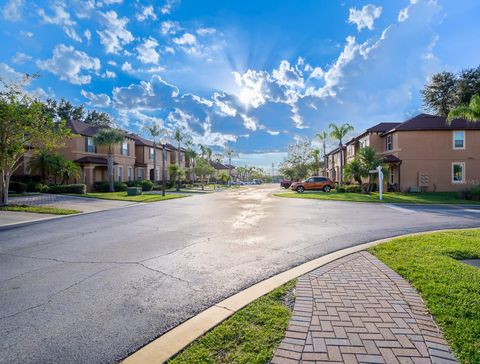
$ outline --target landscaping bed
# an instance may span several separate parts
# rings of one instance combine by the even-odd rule
[[[62,209],[54,207],[46,206],[40,206],[18,205],[9,205],[0,207],[0,211],[26,212],[37,213],[50,214],[65,215],[76,214],[81,212],[81,211],[69,209]]]
[[[273,195],[280,197],[313,199],[342,201],[363,202],[401,203],[420,204],[480,204],[480,201],[467,200],[458,198],[458,194],[455,192],[436,192],[414,193],[389,192],[383,193],[383,200],[379,200],[379,194],[376,192],[368,194],[346,192],[344,193],[340,193],[333,191],[328,193],[320,192],[304,192],[306,193],[288,192],[277,193]]]
[[[429,311],[442,330],[456,357],[462,363],[480,363],[480,269],[463,263],[458,260],[480,258],[480,229],[442,232],[396,239],[368,250],[402,276],[416,288],[424,300]]]
[[[189,196],[186,194],[168,194],[164,196],[157,194],[145,194],[134,196],[128,196],[126,192],[96,192],[92,193],[83,194],[82,197],[103,199],[110,200],[130,201],[135,202],[154,202],[173,199],[180,198]]]
[[[268,363],[272,358],[275,350],[282,340],[291,316],[292,293],[297,281],[293,280],[268,294],[259,298],[237,312],[210,331],[195,341],[167,363]]]

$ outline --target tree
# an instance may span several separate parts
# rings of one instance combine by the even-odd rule
[[[177,157],[178,163],[178,167],[181,168],[181,142],[183,141],[184,137],[180,129],[177,128],[174,133],[174,139],[177,143],[177,147],[178,153]],[[180,189],[180,179],[177,180],[177,185],[176,190],[179,191]]]
[[[480,94],[480,66],[476,67],[478,68],[473,68],[464,70],[459,73],[457,82],[456,87],[456,91],[455,106],[459,106],[468,104],[471,100],[474,95]]]
[[[279,170],[281,174],[288,177],[292,180],[302,180],[308,176],[312,161],[311,146],[311,141],[307,139],[302,138],[298,138],[296,141],[288,146],[288,151],[287,156],[282,162],[279,166]]]
[[[327,169],[327,165],[326,141],[328,138],[328,134],[326,131],[322,131],[322,132],[316,134],[316,136],[320,141],[322,144],[322,149],[324,162],[323,167],[323,173],[325,177],[327,173],[326,167]]]
[[[114,192],[114,149],[115,145],[123,142],[125,137],[119,130],[115,129],[102,129],[95,134],[94,139],[94,143],[98,146],[106,147],[107,149],[108,166],[109,190],[110,192]]]
[[[318,149],[312,149],[311,152],[312,158],[313,160],[311,164],[312,173],[316,175],[319,175],[320,168],[321,164],[320,157],[320,150]]]
[[[195,170],[196,175],[200,176],[202,185],[202,190],[204,190],[204,186],[205,182],[204,178],[215,173],[215,169],[211,166],[209,161],[207,159],[203,158],[198,158],[196,164],[194,171]]]
[[[83,121],[84,122],[88,124],[90,124],[98,126],[109,127],[113,127],[114,125],[114,121],[111,116],[107,113],[103,112],[99,112],[95,110],[90,110],[87,115]]]
[[[157,138],[162,135],[163,130],[161,128],[159,123],[154,121],[151,125],[150,125],[145,128],[149,135],[153,140],[153,153],[154,175],[153,182],[155,185],[157,178]]]
[[[65,121],[69,119],[79,121],[84,121],[85,115],[84,105],[82,104],[78,106],[73,105],[68,101],[63,98],[58,102],[53,99],[47,99],[46,106],[47,110],[53,114],[53,116]]]
[[[0,94],[0,170],[1,174],[0,189],[0,205],[8,205],[8,190],[11,176],[21,164],[22,157],[28,149],[53,150],[62,146],[66,137],[72,136],[64,121],[59,122],[54,120],[51,113],[45,104],[25,93],[23,88],[34,76],[27,75],[21,81],[13,82],[7,82],[1,79]]]
[[[339,185],[341,186],[343,183],[343,163],[344,165],[343,156],[343,140],[348,133],[354,130],[353,126],[347,123],[341,124],[343,125],[338,126],[333,123],[332,122],[329,126],[330,130],[331,128],[330,136],[334,139],[339,141],[340,155],[340,174]]]
[[[225,172],[221,172],[217,177],[217,179],[221,182],[225,184],[230,181],[230,175]]]
[[[362,177],[369,177],[369,184],[373,183],[377,179],[378,175],[369,173],[371,170],[375,170],[378,166],[382,166],[383,175],[388,176],[388,168],[384,165],[383,161],[383,157],[377,154],[374,148],[370,147],[364,147],[359,150],[358,156],[364,172]]]
[[[357,155],[354,159],[345,165],[344,173],[346,178],[354,179],[357,183],[361,185],[362,183],[362,179],[365,175],[365,169],[359,157]]]
[[[55,174],[56,169],[58,165],[57,154],[51,151],[45,150],[37,150],[29,162],[29,167],[32,172],[41,176],[42,183],[48,183],[48,179]]]
[[[75,179],[80,177],[80,168],[77,164],[61,155],[59,155],[58,164],[58,169],[56,175],[57,176],[61,178],[61,182],[62,184],[66,184],[71,178]]]
[[[449,112],[454,106],[456,102],[457,92],[456,94],[457,78],[453,72],[442,72],[433,75],[428,83],[421,92],[425,108],[438,115],[443,116],[447,116]]]
[[[176,164],[171,164],[168,168],[171,181],[178,181],[176,182],[183,180],[185,177],[185,173],[183,169],[179,166]]]
[[[468,105],[459,106],[450,111],[448,115],[447,122],[450,124],[454,119],[458,118],[462,118],[467,120],[471,122],[480,122],[480,95],[473,95]]]
[[[229,167],[229,184],[231,184],[231,180],[232,174],[231,170],[232,170],[231,164],[232,162],[232,158],[238,156],[238,155],[234,150],[230,148],[226,148],[224,152],[224,157],[228,158]]]
[[[186,143],[186,147],[185,156],[191,160],[192,166],[192,183],[195,183],[196,178],[195,173],[195,163],[197,156],[198,158],[198,153],[193,149],[193,145],[191,141],[189,141]]]

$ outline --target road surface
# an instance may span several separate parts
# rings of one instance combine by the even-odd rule
[[[473,207],[407,206],[280,198],[270,195],[277,187],[263,186],[148,204],[43,222],[28,226],[0,231],[0,363],[114,363],[193,315],[248,286],[291,267],[333,251],[376,239],[412,232],[443,228],[480,226],[480,210]]]

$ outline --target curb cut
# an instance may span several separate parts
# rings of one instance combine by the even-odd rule
[[[152,364],[163,363],[179,352],[195,340],[256,299],[293,279],[303,275],[337,259],[367,249],[371,247],[395,239],[423,235],[431,233],[479,229],[477,228],[457,228],[441,229],[393,236],[373,241],[337,251],[312,260],[295,267],[264,280],[210,307],[168,331],[121,361],[122,364]]]

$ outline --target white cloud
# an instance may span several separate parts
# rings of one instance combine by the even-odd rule
[[[117,62],[111,60],[107,62],[109,65],[113,66],[117,66]]]
[[[91,92],[86,91],[82,89],[81,91],[81,95],[90,101],[86,104],[91,105],[95,107],[107,107],[111,104],[111,100],[109,96],[105,94],[95,94]]]
[[[21,31],[20,33],[21,35],[29,38],[33,37],[34,34],[31,32],[25,31]]]
[[[138,54],[137,58],[144,64],[158,64],[160,57],[159,53],[155,50],[158,45],[158,41],[151,37],[143,42],[143,43],[136,47]]]
[[[212,28],[199,28],[198,30],[197,28],[197,33],[201,36],[211,35],[212,34],[216,33],[216,29]]]
[[[144,21],[150,18],[153,20],[156,20],[157,18],[156,14],[155,14],[153,6],[149,5],[151,6],[144,6],[142,10],[138,13],[136,15],[136,19],[139,21]]]
[[[249,115],[242,114],[241,116],[243,120],[245,128],[252,131],[256,131],[258,126],[258,121],[252,117],[248,116]]]
[[[84,35],[87,40],[87,42],[90,42],[91,38],[91,33],[89,29],[87,29],[84,31]]]
[[[128,61],[124,62],[120,69],[125,72],[131,72],[132,70],[132,66]]]
[[[116,78],[116,73],[112,71],[106,70],[104,74],[101,76],[104,78]]]
[[[196,44],[196,38],[193,34],[189,33],[184,33],[181,37],[175,38],[174,37],[173,42],[179,45],[190,45],[192,46]]]
[[[381,16],[382,11],[382,7],[377,7],[371,4],[363,6],[359,11],[355,8],[349,8],[349,15],[348,22],[357,26],[357,30],[360,31],[364,28],[368,28],[368,29],[372,30],[374,26],[374,20]]]
[[[280,64],[279,68],[273,70],[272,74],[273,78],[277,80],[279,84],[287,86],[289,88],[303,88],[304,85],[303,76],[297,69],[290,65],[289,61],[283,60]]]
[[[22,78],[22,74],[18,72],[8,65],[4,63],[0,63],[0,78],[9,81],[17,80],[21,78]]]
[[[42,19],[43,22],[47,24],[52,24],[62,26],[67,36],[76,41],[82,42],[80,35],[76,32],[75,28],[76,22],[71,19],[69,14],[66,10],[66,4],[62,1],[58,0],[51,5],[52,15],[47,15],[44,9],[40,8],[38,11],[38,13]]]
[[[161,30],[160,28],[161,33],[165,35],[170,34],[174,34],[178,32],[181,28],[178,22],[170,21],[172,20],[166,20],[168,21],[163,21],[161,24]]]
[[[398,16],[398,21],[401,22],[405,21],[409,16],[409,10],[411,6],[411,5],[415,5],[417,2],[417,0],[410,0],[410,5],[400,10]]]
[[[3,18],[9,21],[14,22],[21,20],[25,1],[23,0],[8,0],[2,8],[2,12]]]
[[[52,58],[43,61],[39,60],[36,63],[39,68],[50,72],[59,76],[61,80],[67,81],[73,84],[87,84],[91,82],[91,78],[90,71],[98,72],[101,66],[99,58],[92,57],[81,51],[75,50],[73,46],[67,46],[63,44],[59,44],[54,48]]]
[[[32,57],[26,54],[18,51],[12,59],[13,62],[18,64],[22,64],[32,59]]]
[[[160,10],[165,16],[165,14],[169,14],[172,12],[173,8],[179,1],[180,0],[166,0],[164,4],[161,8]]]
[[[97,33],[100,37],[100,42],[104,46],[107,53],[117,53],[122,50],[124,45],[131,43],[134,39],[132,33],[125,28],[128,22],[128,18],[119,18],[115,11],[112,10],[105,13],[99,12],[100,16],[105,27],[102,31],[97,31]]]

